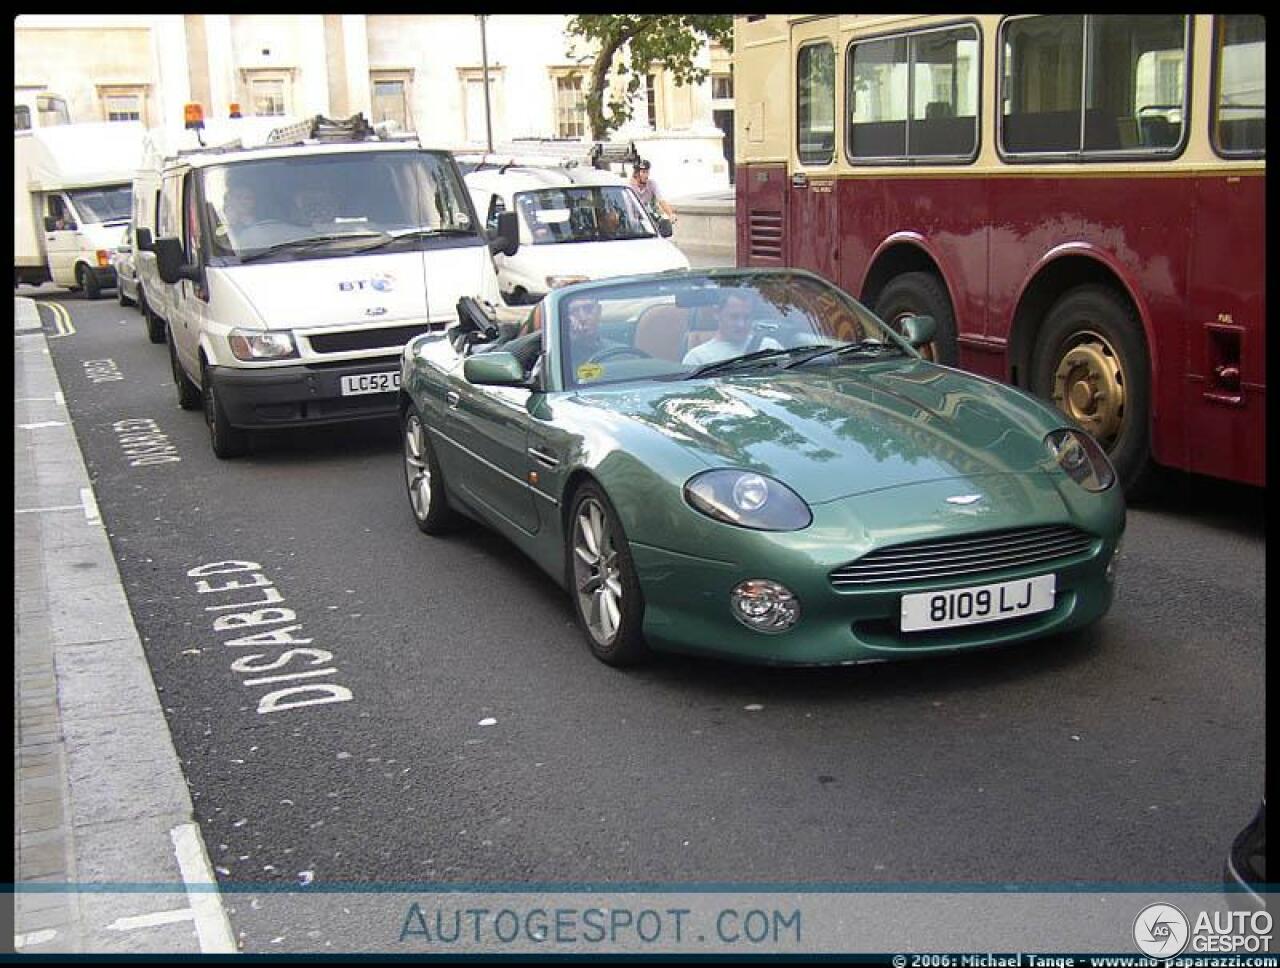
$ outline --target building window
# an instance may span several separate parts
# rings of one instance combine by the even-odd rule
[[[372,121],[376,123],[384,121],[393,121],[404,131],[414,130],[410,105],[411,88],[410,83],[411,75],[407,72],[393,74],[389,73],[373,72],[371,76],[372,95],[371,102]]]
[[[584,138],[587,133],[587,119],[585,98],[582,86],[582,75],[575,73],[554,76],[555,92],[555,134],[557,138]]]
[[[712,84],[712,91],[711,95],[713,100],[724,100],[733,98],[733,76],[731,72],[723,74],[713,74],[711,78]]]
[[[650,129],[657,130],[657,112],[656,89],[655,78],[653,74],[646,74],[645,81],[646,102],[647,122]]]
[[[25,105],[15,105],[15,131],[26,130],[30,130],[32,126],[31,121],[31,112],[29,107]]]
[[[466,142],[472,144],[487,144],[488,130],[486,123],[486,111],[484,73],[482,69],[465,68],[458,71],[464,86],[464,137]],[[495,141],[500,140],[500,116],[501,73],[491,69],[489,73],[489,120]]]
[[[107,121],[146,121],[145,110],[146,95],[143,87],[108,86],[98,86],[98,93],[101,103],[102,117]]]
[[[290,71],[274,70],[268,71],[244,70],[243,75],[246,97],[240,102],[248,104],[248,114],[255,116],[283,116],[291,113],[291,75]]]
[[[66,102],[63,98],[52,95],[38,95],[36,101],[37,114],[40,127],[70,123],[69,111]]]

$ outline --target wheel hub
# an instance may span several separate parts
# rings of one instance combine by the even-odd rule
[[[1118,356],[1108,342],[1096,333],[1088,333],[1064,352],[1054,371],[1053,400],[1060,409],[1079,423],[1097,439],[1108,445],[1119,435],[1125,404],[1124,376]]]

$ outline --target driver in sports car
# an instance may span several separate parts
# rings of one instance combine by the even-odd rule
[[[625,344],[602,338],[599,332],[601,305],[598,299],[586,295],[570,300],[567,308],[569,323],[569,345],[571,365],[576,373],[585,363],[594,362],[592,358],[611,349],[625,346]],[[587,375],[579,374],[579,378],[590,379]]]

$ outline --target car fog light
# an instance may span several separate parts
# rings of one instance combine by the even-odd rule
[[[742,582],[731,592],[731,608],[736,618],[749,628],[760,632],[773,634],[783,632],[792,627],[799,618],[800,610],[798,601],[788,588],[776,582],[763,579],[753,579]]]

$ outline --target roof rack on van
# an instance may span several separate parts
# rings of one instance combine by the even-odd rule
[[[344,119],[331,119],[319,114],[311,118],[272,130],[265,141],[267,145],[299,144],[309,140],[324,142],[343,142],[364,141],[377,137],[378,133],[361,112]]]
[[[503,172],[512,167],[591,167],[608,170],[613,164],[635,163],[640,159],[634,143],[608,142],[589,143],[573,139],[518,138],[497,146],[490,152],[477,149],[457,149],[454,154],[464,171],[497,168]]]

